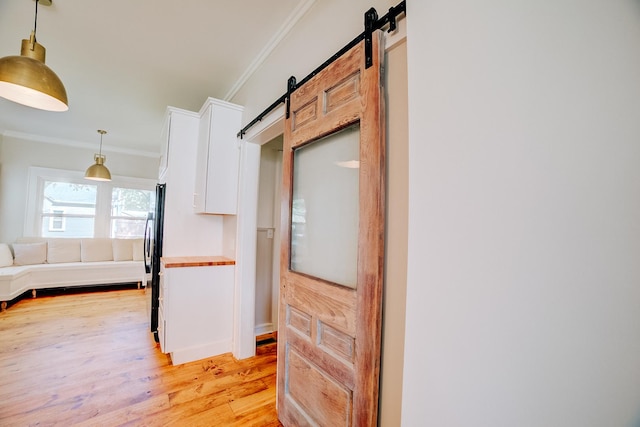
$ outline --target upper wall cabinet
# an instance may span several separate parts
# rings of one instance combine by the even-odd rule
[[[196,213],[221,214],[236,214],[237,206],[240,152],[240,147],[237,137],[237,133],[240,128],[243,108],[237,105],[215,99],[209,98],[200,111],[200,121],[194,197],[194,209]]]
[[[162,142],[159,167],[159,182],[168,184],[174,191],[186,194],[187,208],[190,202],[190,195],[195,174],[194,167],[196,157],[199,117],[197,113],[172,107],[167,107],[162,134]]]

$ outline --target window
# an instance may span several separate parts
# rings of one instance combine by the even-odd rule
[[[126,238],[143,237],[147,212],[153,211],[155,204],[155,181],[146,179],[115,177],[109,182],[91,182],[84,180],[83,173],[35,167],[30,167],[29,172],[29,188],[27,217],[24,234],[28,236],[55,237],[109,237]]]
[[[39,216],[40,220],[40,237],[92,237],[94,232],[96,206],[97,186],[71,182],[66,182],[44,179],[42,185],[42,190]]]
[[[53,215],[49,219],[49,230],[47,231],[54,232],[64,232],[66,223],[63,210],[53,210]]]
[[[111,222],[110,233],[111,237],[123,238],[143,235],[147,213],[151,210],[154,205],[155,194],[148,190],[144,190],[120,187],[115,187],[112,189],[111,210]]]

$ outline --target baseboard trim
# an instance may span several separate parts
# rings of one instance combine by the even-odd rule
[[[172,364],[177,365],[190,362],[215,356],[225,353],[231,352],[232,348],[232,344],[231,340],[227,340],[223,341],[219,341],[202,345],[174,351],[170,353]]]
[[[254,332],[256,337],[260,335],[265,334],[272,332],[276,329],[273,324],[274,323],[263,323],[265,324],[256,325],[255,330]]]

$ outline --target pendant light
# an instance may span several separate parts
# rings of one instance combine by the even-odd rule
[[[34,27],[28,40],[24,39],[22,41],[20,56],[9,56],[0,58],[0,97],[31,107],[44,110],[61,112],[68,110],[68,102],[65,87],[59,78],[45,63],[46,49],[36,41],[37,14],[39,0],[36,0]],[[43,0],[43,4],[50,5],[52,0]]]
[[[92,165],[87,169],[84,178],[97,181],[111,181],[111,175],[108,169],[104,164],[106,160],[106,156],[102,155],[101,151],[102,147],[102,141],[103,135],[108,132],[104,130],[96,130],[100,135],[100,147],[99,154],[94,155],[95,164]]]

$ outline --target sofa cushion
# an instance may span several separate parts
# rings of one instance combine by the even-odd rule
[[[133,260],[133,239],[113,239],[113,261],[129,261]]]
[[[80,239],[65,239],[62,238],[58,239],[48,239],[48,254],[47,261],[50,263],[81,262],[80,245]]]
[[[144,259],[144,254],[143,256],[144,248],[143,239],[133,239],[132,243],[133,245],[133,261],[143,261]]]
[[[38,237],[29,236],[25,237],[19,237],[16,239],[16,243],[34,243],[47,242],[47,238]]]
[[[93,238],[89,239],[81,239],[81,262],[112,261],[113,259],[112,239],[106,238]]]
[[[40,242],[38,243],[14,243],[13,246],[15,258],[13,263],[16,265],[24,265],[41,264],[47,262],[47,246],[46,242]]]
[[[10,249],[8,245],[4,243],[0,243],[0,267],[5,267],[13,265],[13,256]]]

